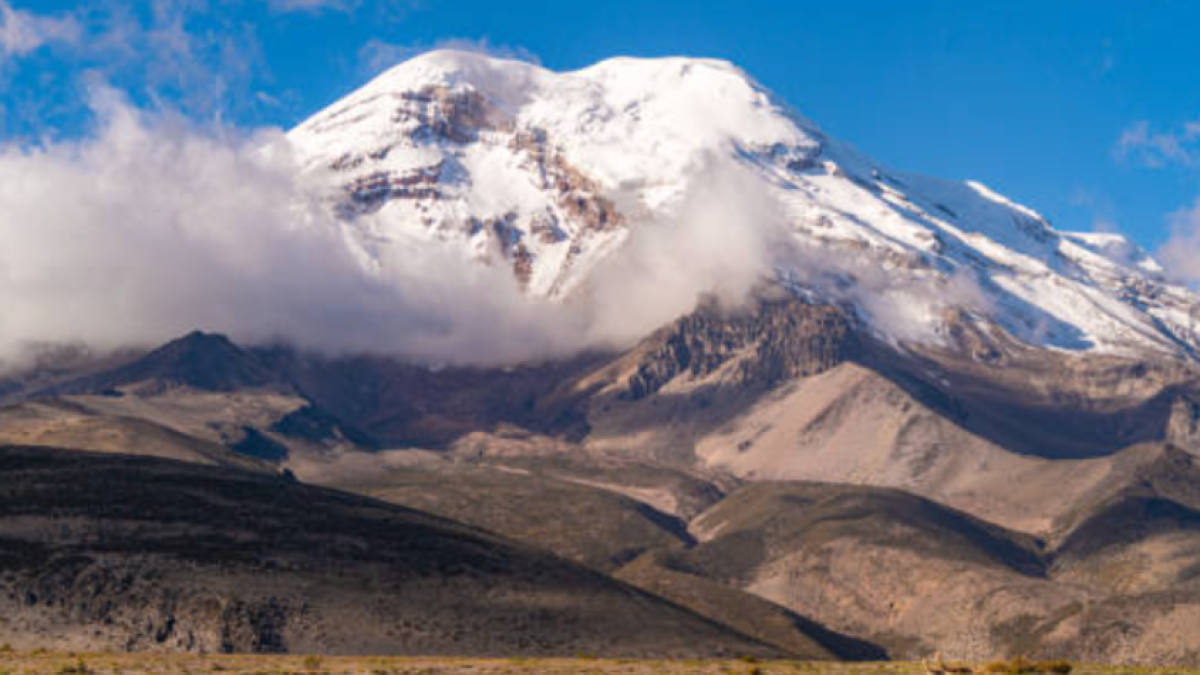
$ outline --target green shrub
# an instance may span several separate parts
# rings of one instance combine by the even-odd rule
[[[74,664],[66,664],[59,668],[59,675],[90,675],[91,670],[83,659],[79,658]]]
[[[1000,675],[1027,675],[1033,673],[1047,673],[1053,675],[1069,675],[1073,669],[1072,664],[1064,660],[1057,660],[1033,662],[1023,657],[1018,656],[1006,661],[1002,660],[990,662],[984,665],[983,670],[988,673],[994,673]]]
[[[303,658],[303,666],[306,670],[313,671],[321,668],[323,661],[319,656],[313,655],[309,655]]]

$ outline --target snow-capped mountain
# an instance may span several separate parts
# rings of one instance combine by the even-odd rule
[[[979,183],[947,181],[893,171],[823,133],[736,67],[720,60],[615,58],[576,72],[556,73],[531,64],[470,53],[438,50],[404,62],[292,130],[288,136],[306,170],[332,187],[337,208],[370,256],[389,248],[439,244],[460,249],[467,258],[494,263],[504,260],[529,295],[563,300],[586,291],[590,273],[641,229],[679,217],[706,167],[725,162],[747,172],[787,233],[764,272],[800,292],[853,304],[877,334],[893,341],[944,340],[950,318],[985,329],[997,325],[1025,343],[1067,350],[1195,356],[1195,295],[1164,280],[1157,262],[1119,234],[1057,232],[1037,212],[1006,199]],[[730,218],[727,237],[734,240],[748,224]]]

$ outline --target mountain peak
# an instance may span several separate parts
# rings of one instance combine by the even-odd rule
[[[479,51],[449,48],[440,48],[423,52],[405,60],[398,64],[393,68],[410,68],[420,66],[443,69],[447,71],[461,71],[484,64],[494,67],[499,64],[505,64],[511,67],[528,68],[537,68],[536,64],[520,59],[504,57]]]
[[[243,350],[227,337],[217,333],[208,333],[197,330],[169,342],[129,362],[115,368],[68,382],[42,394],[94,394],[109,393],[127,387],[135,387],[144,394],[178,388],[188,388],[203,391],[225,392],[248,388],[260,388],[278,384],[278,378],[252,355]]]
[[[976,182],[947,181],[893,170],[828,136],[733,64],[713,59],[616,57],[576,71],[557,73],[537,65],[475,53],[445,50],[423,54],[397,66],[290,132],[289,138],[307,167],[340,191],[337,208],[378,261],[416,246],[438,246],[461,255],[463,262],[506,265],[527,295],[558,300],[580,296],[604,261],[623,254],[634,231],[679,222],[681,233],[660,245],[717,260],[686,259],[675,264],[692,270],[726,269],[724,257],[760,238],[756,272],[808,297],[853,306],[874,334],[893,344],[950,344],[955,329],[944,317],[963,316],[985,333],[998,329],[1029,345],[1077,351],[1186,357],[1195,349],[1188,317],[1197,300],[1187,289],[1164,282],[1157,262],[1134,245],[1098,234],[1057,232],[1039,213]],[[696,236],[690,220],[718,220],[702,235],[729,243],[715,247],[677,239]],[[701,293],[718,290],[724,281],[717,275],[701,282]],[[726,196],[712,197],[714,185],[725,185]],[[729,188],[732,173],[749,179]]]
[[[385,89],[390,86],[408,87],[425,84],[455,85],[460,83],[489,88],[498,78],[510,85],[513,78],[520,77],[531,83],[539,79],[551,80],[559,78],[596,79],[608,77],[655,79],[660,83],[697,77],[715,77],[744,82],[748,87],[761,88],[746,72],[731,62],[719,59],[683,56],[642,57],[626,56],[613,57],[579,70],[559,72],[552,71],[536,63],[516,58],[466,50],[438,49],[421,53],[386,70],[364,88],[368,90]]]
[[[362,88],[358,93],[369,95],[380,93],[420,89],[426,87],[444,87],[451,88],[467,86],[501,95],[549,73],[538,66],[524,61],[498,57],[478,52],[445,49],[426,52],[406,60],[385,71]]]
[[[236,350],[237,348],[231,340],[223,334],[203,331],[196,329],[166,344],[159,349],[185,349],[190,350],[215,348]]]

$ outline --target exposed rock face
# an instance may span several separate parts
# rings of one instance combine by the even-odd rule
[[[411,105],[398,107],[393,117],[393,122],[413,128],[415,137],[427,134],[461,144],[476,140],[482,132],[511,128],[511,122],[477,90],[457,90],[444,86],[428,86],[417,92],[402,95],[402,99]]]
[[[446,142],[460,145],[477,141],[482,134],[511,128],[511,122],[480,93],[472,90],[454,90],[444,86],[428,86],[414,92],[404,92],[399,96],[390,121],[407,132],[407,143],[383,141],[381,146],[356,152],[346,152],[330,163],[329,168],[336,173],[347,173],[355,176],[342,186],[354,208],[345,215],[375,212],[391,200],[437,200],[445,197],[442,188],[443,173],[453,169],[445,160],[400,171],[388,170],[386,161],[391,152],[403,152],[405,146],[433,142]],[[336,125],[344,123],[342,116],[335,113],[330,117],[329,124]]]
[[[1165,435],[1167,441],[1183,448],[1188,448],[1200,455],[1200,404],[1193,396],[1180,396],[1172,403],[1169,421]]]
[[[736,373],[732,383],[741,386],[769,389],[788,380],[816,375],[844,361],[853,354],[854,344],[850,321],[844,311],[837,307],[813,304],[795,298],[762,301],[755,310],[725,313],[710,303],[652,336],[649,341],[654,346],[628,381],[628,397],[637,400],[654,394],[675,377],[685,373],[695,378],[710,375],[729,362],[736,360]]]
[[[539,187],[555,195],[559,206],[568,216],[592,229],[599,230],[620,226],[626,223],[626,217],[618,211],[611,199],[607,197],[599,184],[580,169],[570,163],[555,146],[544,129],[535,128],[513,134],[510,147],[525,156],[525,161],[533,172]]]
[[[351,202],[359,212],[369,212],[381,208],[384,204],[393,199],[436,199],[440,197],[438,182],[443,166],[439,164],[429,167],[423,167],[409,174],[394,176],[385,172],[379,172],[359,177],[346,184],[344,188]]]
[[[415,227],[425,239],[431,231],[444,241],[457,241],[472,260],[505,260],[521,287],[534,294],[559,295],[580,258],[601,242],[622,238],[627,222],[605,189],[583,169],[569,161],[553,134],[535,123],[515,117],[510,107],[480,89],[467,84],[437,81],[410,90],[366,92],[306,123],[295,135],[308,140],[298,145],[305,155],[342,193],[334,209],[357,229],[369,228],[380,242],[403,236]],[[494,185],[497,162],[519,170],[520,178],[504,177]],[[492,209],[472,210],[474,192],[484,193]],[[368,136],[350,144],[341,136],[345,134]]]

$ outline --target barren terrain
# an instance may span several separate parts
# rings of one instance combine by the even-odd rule
[[[762,661],[753,659],[709,660],[599,659],[583,656],[575,658],[543,659],[518,658],[507,659],[299,656],[160,654],[76,654],[42,652],[0,654],[0,672],[12,675],[194,675],[213,673],[236,675],[511,675],[534,673],[542,675],[610,674],[633,675],[691,674],[732,675],[920,675],[926,672],[920,663],[901,662],[881,663],[846,663],[790,661]],[[1163,667],[1120,667],[1076,664],[1071,675],[1193,675],[1200,672],[1194,669]]]

